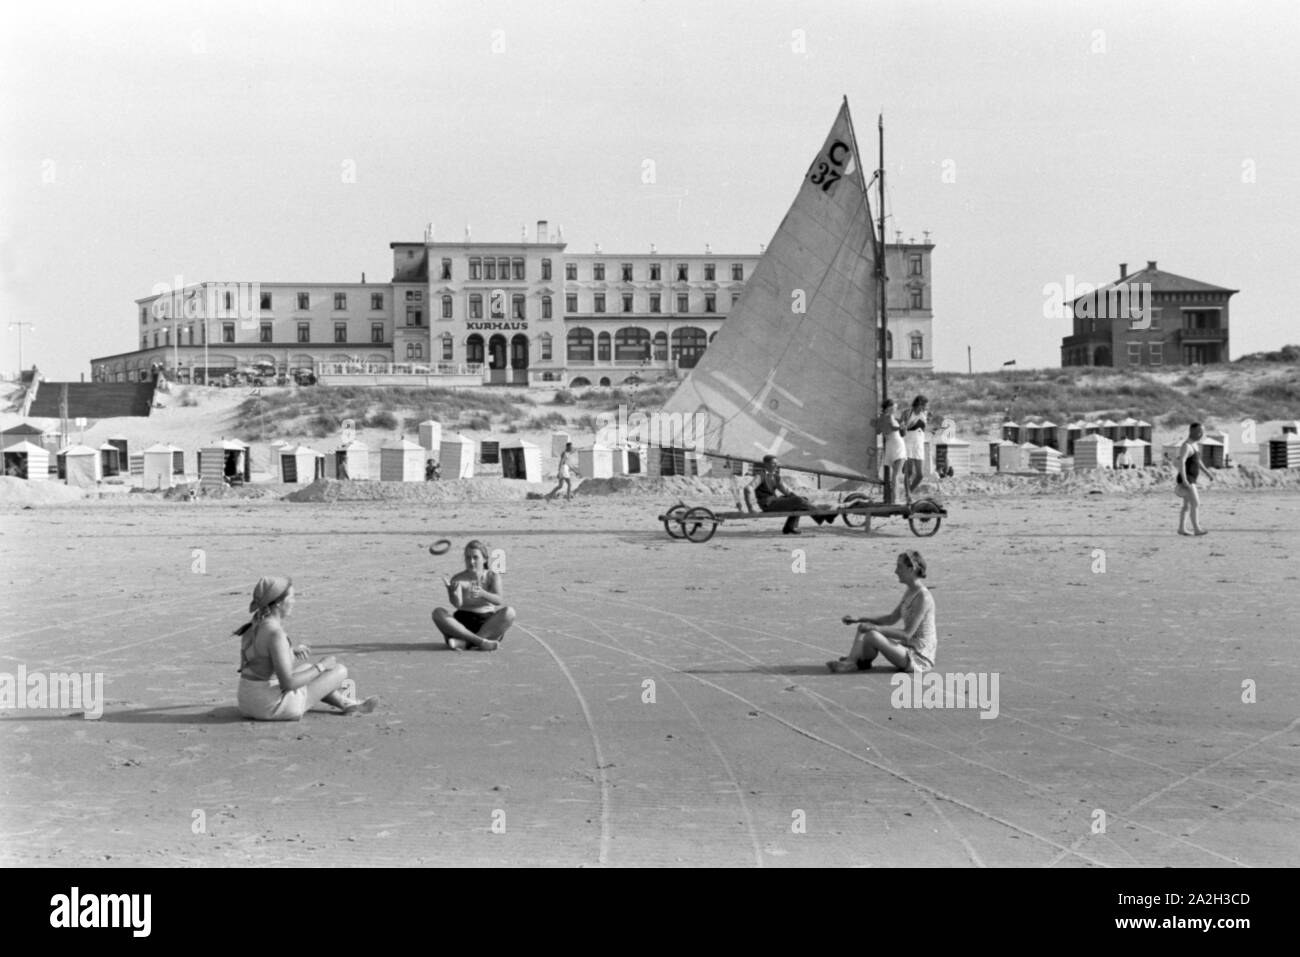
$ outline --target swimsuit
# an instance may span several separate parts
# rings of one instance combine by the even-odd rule
[[[1187,483],[1195,487],[1199,472],[1200,467],[1199,458],[1199,450],[1193,449],[1192,454],[1187,458],[1184,470],[1187,477]],[[1184,485],[1183,478],[1183,474],[1181,470],[1176,479],[1177,485]]]
[[[286,692],[281,689],[278,678],[274,675],[269,656],[255,657],[250,654],[254,649],[254,639],[262,624],[258,622],[244,634],[241,644],[240,680],[237,697],[238,710],[246,717],[267,721],[300,719],[310,707],[306,685]],[[266,678],[259,674],[259,664],[265,664]]]
[[[924,459],[926,417],[925,412],[912,417],[903,438],[906,452],[906,457],[910,459]]]
[[[896,418],[892,415],[888,417],[889,421],[888,430],[885,437],[884,454],[885,462],[891,464],[898,460],[907,458],[907,454],[903,439],[897,430],[898,424]]]

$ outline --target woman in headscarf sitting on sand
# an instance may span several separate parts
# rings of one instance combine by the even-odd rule
[[[505,605],[500,573],[490,568],[489,550],[480,540],[472,540],[466,546],[464,552],[465,570],[450,578],[444,576],[442,580],[454,611],[439,607],[431,615],[449,648],[458,651],[471,647],[481,650],[495,650],[515,618],[515,610]]]
[[[346,714],[371,713],[379,702],[378,696],[356,701],[355,682],[348,678],[347,669],[332,656],[317,662],[310,661],[310,648],[304,644],[291,646],[282,622],[292,611],[295,600],[292,582],[288,577],[264,577],[257,583],[249,608],[253,618],[234,633],[241,638],[241,654],[238,708],[244,716],[258,720],[298,720],[319,701],[325,701]]]

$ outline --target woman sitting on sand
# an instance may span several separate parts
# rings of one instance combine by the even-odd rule
[[[442,577],[454,612],[441,607],[434,610],[432,618],[449,648],[458,651],[471,647],[481,650],[495,650],[515,618],[514,609],[505,605],[501,575],[489,568],[489,551],[481,541],[473,540],[466,545],[464,552],[465,570],[450,578]]]
[[[922,581],[926,574],[926,565],[919,552],[912,550],[898,555],[895,572],[899,580],[907,589],[902,600],[893,612],[882,618],[857,618],[847,615],[841,619],[845,625],[859,625],[849,655],[836,661],[827,662],[828,669],[835,673],[869,670],[877,654],[882,654],[897,670],[918,673],[930,670],[934,667],[937,643],[934,599]],[[903,623],[901,628],[883,627],[897,622]]]
[[[291,614],[295,599],[291,579],[284,577],[264,577],[257,583],[249,608],[253,618],[233,634],[241,637],[241,654],[238,708],[243,715],[258,720],[297,720],[322,699],[346,714],[371,713],[378,704],[378,696],[358,702],[355,697],[355,683],[349,679],[347,669],[332,656],[317,662],[310,662],[310,649],[303,643],[292,648],[283,627],[282,620]]]

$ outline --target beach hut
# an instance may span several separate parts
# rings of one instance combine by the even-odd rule
[[[1086,435],[1086,423],[1082,420],[1078,420],[1067,424],[1064,428],[1064,450],[1067,455],[1074,455],[1077,441]]]
[[[159,443],[145,449],[143,453],[143,487],[148,490],[171,488],[174,484],[174,447],[166,444]]]
[[[124,463],[120,459],[120,450],[114,445],[104,443],[98,449],[101,459],[101,474],[106,477],[117,476],[122,470]]]
[[[1005,438],[999,441],[989,443],[988,450],[988,463],[991,468],[998,470],[1001,459],[1001,450],[1006,447],[1017,444]]]
[[[276,481],[283,481],[283,476],[281,466],[281,454],[293,448],[292,444],[284,440],[278,439],[270,443],[270,469]]]
[[[251,481],[250,446],[238,440],[223,440],[198,451],[198,467],[201,488],[219,488],[227,484],[243,484]]]
[[[1121,457],[1127,453],[1129,463],[1131,468],[1142,468],[1149,457],[1149,444],[1142,440],[1125,438],[1113,444],[1113,462],[1116,469],[1121,468]]]
[[[1021,436],[1021,426],[1013,421],[1005,421],[1001,427],[1001,433],[1002,441],[1006,442],[1010,442],[1018,444],[1022,441]]]
[[[76,445],[64,449],[58,454],[61,460],[60,471],[69,486],[84,488],[94,487],[103,477],[101,460],[97,449],[82,445]]]
[[[501,444],[499,440],[489,439],[485,439],[478,442],[478,462],[481,464],[500,464],[500,450]]]
[[[3,449],[4,475],[21,478],[31,481],[47,481],[49,477],[49,454],[46,449],[29,441],[23,440],[10,445]]]
[[[551,440],[551,456],[557,458],[562,454],[566,446],[571,440],[570,434],[566,431],[557,431],[552,433]]]
[[[324,454],[303,445],[282,448],[279,453],[279,470],[282,482],[286,484],[308,484],[318,479],[324,478],[325,467]]]
[[[945,441],[938,441],[934,442],[935,452],[935,470],[943,476],[950,467],[955,475],[969,474],[971,470],[971,456],[970,443],[956,439]]]
[[[416,443],[404,439],[387,443],[381,447],[380,481],[418,482],[424,480],[425,449]]]
[[[1271,469],[1281,469],[1300,468],[1300,436],[1295,432],[1288,432],[1284,430],[1283,434],[1269,439],[1261,448],[1260,462]]]
[[[428,452],[437,452],[440,448],[442,437],[442,427],[440,423],[430,419],[418,423],[418,440],[421,447]]]
[[[1105,419],[1100,424],[1100,433],[1111,439],[1114,443],[1124,438],[1123,431],[1119,424],[1113,420]]]
[[[184,450],[172,444],[172,470],[174,476],[178,476],[183,479],[186,473],[184,458]]]
[[[1200,459],[1203,464],[1212,468],[1224,468],[1224,461],[1227,449],[1225,443],[1207,433],[1199,442],[1201,450]]]
[[[621,446],[612,449],[612,470],[614,476],[621,476],[637,474],[641,473],[643,457],[642,449],[637,446]],[[741,461],[736,461],[734,466],[743,469],[745,463]]]
[[[469,438],[453,433],[443,437],[439,447],[439,456],[442,480],[449,480],[474,477],[474,442]]]
[[[580,475],[585,478],[609,478],[613,476],[613,458],[612,449],[597,444],[589,448],[583,448],[578,451],[578,467]]]
[[[1046,473],[1059,473],[1061,469],[1061,455],[1056,449],[1049,446],[1043,446],[1030,451],[1028,463],[1030,470]]]
[[[1102,420],[1091,420],[1085,422],[1083,430],[1085,435],[1101,434],[1102,428]]]
[[[1058,449],[1059,441],[1057,434],[1057,425],[1049,420],[1045,420],[1027,428],[1029,441],[1040,446]]]
[[[540,448],[535,444],[522,440],[517,440],[504,444],[501,448],[501,458],[503,478],[539,482],[543,481],[540,460]]]
[[[1112,469],[1114,465],[1114,443],[1105,436],[1099,434],[1085,435],[1074,443],[1074,470],[1101,469]]]
[[[333,457],[335,477],[341,480],[366,480],[371,477],[370,462],[370,448],[365,444],[357,439],[334,451]]]
[[[129,473],[131,470],[131,464],[129,444],[129,440],[124,436],[119,435],[107,437],[105,444],[115,447],[118,451],[118,455],[119,471]]]
[[[1135,439],[1139,438],[1138,431],[1139,420],[1131,416],[1128,416],[1117,423],[1121,432],[1120,439]]]
[[[0,431],[0,449],[9,447],[25,441],[45,448],[47,440],[45,430],[26,423],[21,423]]]
[[[997,444],[997,472],[1010,472],[1010,473],[1027,471],[1028,452],[1026,446],[1009,441]]]

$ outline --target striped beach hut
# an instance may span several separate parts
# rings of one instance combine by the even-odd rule
[[[416,482],[424,480],[425,449],[421,445],[404,439],[387,443],[381,447],[380,481]]]
[[[1032,450],[1029,454],[1029,467],[1031,471],[1047,473],[1059,473],[1061,469],[1061,455],[1056,449],[1049,446],[1043,446]]]
[[[1115,443],[1124,437],[1123,431],[1118,422],[1108,419],[1104,419],[1100,425],[1100,432]]]
[[[474,477],[475,442],[467,437],[453,433],[444,436],[439,447],[441,478],[447,480]]]
[[[1292,431],[1287,431],[1285,426],[1282,434],[1272,437],[1261,444],[1260,464],[1272,469],[1283,469],[1300,468],[1300,435]]]
[[[23,439],[3,449],[4,475],[21,478],[31,481],[49,481],[49,452],[43,447]]]
[[[1105,436],[1099,434],[1085,435],[1074,443],[1074,470],[1109,469],[1114,468],[1114,443]]]
[[[1017,422],[1007,420],[1001,426],[1001,436],[1003,441],[1019,444],[1022,440],[1021,435],[1021,427]]]
[[[219,488],[227,484],[243,484],[251,481],[250,446],[238,440],[223,440],[198,451],[198,467],[201,488]]]
[[[970,443],[959,439],[936,440],[934,444],[935,456],[935,470],[941,474],[946,474],[947,469],[952,469],[954,475],[970,474],[971,470],[971,450]]]

